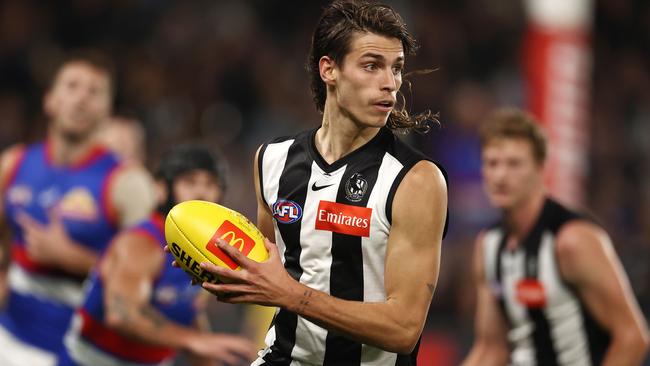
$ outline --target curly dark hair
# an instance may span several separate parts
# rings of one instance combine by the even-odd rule
[[[348,52],[354,34],[358,32],[368,32],[401,40],[405,55],[415,55],[419,46],[416,40],[408,31],[404,22],[399,14],[389,6],[362,0],[336,0],[324,9],[313,34],[310,52],[306,67],[310,77],[313,99],[317,109],[323,113],[326,97],[326,87],[320,76],[319,63],[321,57],[328,56],[340,65]],[[402,93],[398,91],[398,102],[387,120],[387,127],[395,131],[406,132],[413,130],[419,132],[428,132],[431,123],[438,123],[438,115],[428,110],[415,115],[408,114],[406,99]],[[405,80],[410,91],[410,82]]]

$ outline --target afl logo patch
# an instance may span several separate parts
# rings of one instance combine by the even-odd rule
[[[272,209],[273,216],[278,223],[286,224],[290,224],[295,222],[301,219],[302,215],[302,208],[295,202],[288,200],[278,200],[273,204]]]
[[[346,183],[345,187],[345,191],[346,197],[349,201],[353,202],[357,202],[361,201],[367,190],[368,184],[365,178],[359,173],[355,173],[350,177]]]

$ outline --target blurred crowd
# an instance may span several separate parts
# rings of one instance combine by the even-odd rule
[[[117,71],[117,114],[139,120],[145,132],[145,164],[154,166],[162,151],[181,141],[200,140],[222,151],[230,163],[231,186],[224,203],[253,218],[255,205],[252,177],[252,158],[256,147],[270,138],[317,126],[321,122],[310,96],[305,64],[312,29],[324,1],[203,0],[187,1],[157,0],[4,0],[0,2],[0,149],[19,141],[31,141],[43,136],[46,128],[40,101],[54,67],[65,52],[78,48],[98,48],[112,57]],[[450,232],[444,243],[442,271],[427,323],[427,339],[431,346],[422,352],[435,352],[453,364],[470,346],[474,290],[468,266],[474,234],[495,218],[481,189],[477,125],[487,112],[500,105],[526,106],[521,68],[521,41],[527,25],[521,1],[445,0],[431,2],[398,0],[389,1],[404,17],[421,44],[419,55],[407,61],[407,71],[433,69],[430,73],[410,76],[411,88],[402,87],[415,112],[427,108],[440,112],[441,125],[426,135],[404,136],[446,167],[450,175]],[[650,2],[639,0],[597,0],[591,40],[593,49],[589,130],[590,138],[586,209],[593,213],[610,233],[646,316],[650,315],[650,195]],[[236,324],[220,325],[236,331]]]

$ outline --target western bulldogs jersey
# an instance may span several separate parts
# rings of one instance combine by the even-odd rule
[[[170,362],[176,351],[175,349],[147,344],[116,332],[105,324],[104,293],[104,282],[100,274],[95,271],[90,276],[86,297],[82,306],[77,310],[65,339],[65,350],[59,359],[59,366],[80,365],[132,365],[161,365]],[[168,265],[174,259],[170,253],[165,253],[165,263],[153,286],[150,305],[171,321],[189,327],[196,316],[196,310],[193,304],[200,290],[200,286],[190,286],[187,274]],[[128,231],[155,243],[152,251],[162,251],[166,243],[164,235],[164,218],[156,213],[148,220],[136,226]]]
[[[44,224],[48,223],[50,215],[55,214],[59,216],[69,237],[76,242],[98,252],[103,250],[116,231],[113,210],[107,199],[107,191],[111,176],[120,166],[116,157],[99,147],[89,152],[86,158],[73,166],[57,166],[52,163],[47,142],[26,147],[9,175],[4,197],[4,211],[13,235],[11,249],[12,259],[8,274],[8,281],[10,290],[6,311],[0,315],[0,324],[22,341],[52,352],[57,352],[62,345],[62,339],[73,310],[82,301],[82,282],[85,276],[72,275],[62,269],[32,261],[26,249],[22,228],[18,223],[18,216],[25,213]]]
[[[411,167],[420,161],[428,159],[396,138],[389,129],[383,128],[368,143],[330,165],[317,152],[314,141],[316,130],[305,132],[294,137],[275,140],[261,148],[258,161],[260,182],[263,199],[273,214],[276,242],[286,269],[293,278],[310,287],[346,300],[372,302],[382,302],[386,300],[384,284],[384,267],[388,235],[391,227],[391,211],[393,198],[399,184]],[[292,312],[280,308],[266,337],[267,347],[253,365],[415,365],[418,348],[410,355],[400,355],[354,341],[318,326]]]
[[[485,233],[483,241],[484,261],[487,280],[502,309],[509,326],[507,338],[511,348],[511,365],[541,365],[545,366],[562,365],[600,365],[609,344],[609,335],[595,321],[570,285],[564,282],[559,271],[556,255],[556,236],[563,224],[580,216],[548,198],[540,215],[532,230],[514,251],[506,248],[508,233],[501,223]]]

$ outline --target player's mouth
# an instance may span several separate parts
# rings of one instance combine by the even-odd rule
[[[373,105],[379,110],[383,112],[388,113],[393,109],[395,102],[394,100],[390,99],[384,99],[386,100],[381,100],[374,103]]]

